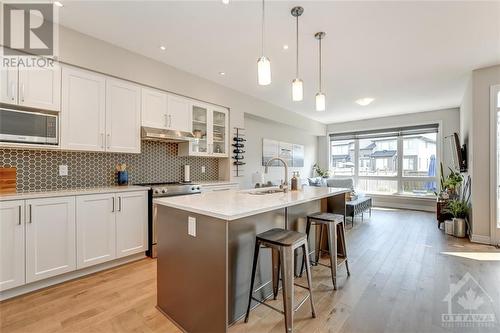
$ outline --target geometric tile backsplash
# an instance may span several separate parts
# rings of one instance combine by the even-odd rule
[[[89,152],[77,152],[46,150],[31,150],[0,148],[0,167],[17,167],[17,192],[23,192],[92,187],[115,185],[116,181],[115,165],[119,163],[126,163],[129,174],[129,184],[152,182],[179,181],[183,180],[183,166],[188,163],[191,167],[191,181],[209,181],[218,179],[218,158],[188,157],[177,156],[178,145],[173,143],[154,141],[142,141],[140,154]],[[59,165],[68,165],[68,176],[58,176]],[[201,172],[202,165],[206,167],[206,173]]]

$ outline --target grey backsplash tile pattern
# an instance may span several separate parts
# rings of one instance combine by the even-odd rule
[[[183,157],[177,156],[178,144],[150,141],[142,141],[141,154],[108,153],[98,152],[76,152],[45,150],[28,150],[0,148],[0,167],[17,167],[17,190],[20,192],[107,186],[116,184],[116,176],[115,167],[117,163],[126,163],[129,174],[129,184],[151,182],[174,181],[183,181],[183,166],[188,163],[191,167],[191,180],[196,181],[218,180],[218,162],[216,158],[191,157]],[[67,176],[58,176],[59,165],[68,165],[69,172]],[[206,173],[201,173],[201,166],[206,166]]]

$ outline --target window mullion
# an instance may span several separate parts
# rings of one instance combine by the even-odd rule
[[[398,136],[397,139],[397,179],[398,193],[401,194],[403,193],[403,183],[402,179],[403,171],[403,136]]]
[[[354,187],[357,188],[358,188],[359,173],[359,139],[355,139],[354,144],[354,178]]]

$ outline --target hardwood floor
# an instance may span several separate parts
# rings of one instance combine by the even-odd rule
[[[465,240],[447,236],[436,227],[433,214],[421,212],[375,209],[371,219],[356,222],[354,229],[347,231],[351,277],[347,279],[344,267],[340,271],[339,290],[333,291],[328,269],[321,266],[312,267],[317,319],[311,319],[307,302],[295,313],[295,332],[371,332],[500,332],[500,251],[490,246],[472,244]],[[12,299],[0,303],[0,333],[20,332],[181,332],[156,309],[156,260],[145,259],[140,261]],[[493,313],[495,317],[494,327],[470,328],[443,328],[441,314],[447,312],[447,303],[442,301],[448,293],[451,283],[457,283],[468,271],[488,295],[480,295],[479,287],[471,287],[480,299],[479,313]],[[283,317],[262,305],[251,312],[249,323],[238,322],[230,328],[230,333],[253,332],[284,332]],[[494,253],[486,260],[478,256],[478,252]],[[296,299],[300,298],[305,292],[296,287]],[[280,298],[274,304],[281,307]],[[472,260],[465,256],[478,257]]]

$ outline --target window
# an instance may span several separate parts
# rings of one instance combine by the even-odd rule
[[[400,128],[381,131],[370,131],[336,134],[332,134],[330,147],[331,157],[331,172],[333,176],[349,176],[353,177],[357,188],[362,191],[370,193],[418,195],[433,195],[437,190],[437,140],[438,124]]]
[[[342,140],[340,141],[331,141],[331,172],[333,176],[354,176],[354,140]]]

